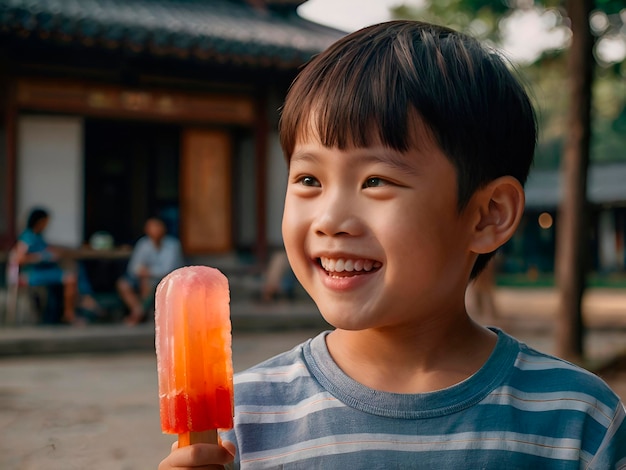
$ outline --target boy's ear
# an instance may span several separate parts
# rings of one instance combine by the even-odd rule
[[[524,209],[525,199],[523,187],[517,179],[511,176],[504,176],[494,180],[475,194],[475,214],[472,239],[470,248],[474,253],[481,254],[493,252],[512,237],[520,222]]]

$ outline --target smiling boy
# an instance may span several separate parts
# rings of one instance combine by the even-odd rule
[[[499,56],[471,38],[442,27],[411,21],[397,21],[372,26],[347,36],[311,61],[292,85],[283,108],[280,129],[282,146],[290,168],[283,220],[283,241],[294,272],[333,329],[235,377],[235,429],[222,434],[226,448],[204,444],[173,450],[159,468],[206,468],[235,459],[236,468],[475,468],[488,469],[515,468],[626,468],[626,426],[623,403],[599,378],[571,364],[533,350],[499,330],[485,328],[473,322],[465,310],[464,296],[468,282],[480,272],[494,252],[514,234],[525,206],[523,188],[533,156],[536,137],[534,112],[526,93]]]

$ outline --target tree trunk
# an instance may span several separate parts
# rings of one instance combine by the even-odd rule
[[[594,60],[592,51],[593,47],[593,38],[589,24],[589,16],[594,6],[594,0],[568,0],[567,7],[573,33],[572,42],[569,52],[568,69],[570,106],[562,160],[563,198],[560,205],[557,224],[556,271],[556,279],[559,296],[558,319],[556,334],[556,354],[567,359],[576,360],[584,356],[583,342],[582,300],[585,287],[587,264],[587,255],[589,238],[587,192],[587,175],[589,163],[591,128],[591,102]]]

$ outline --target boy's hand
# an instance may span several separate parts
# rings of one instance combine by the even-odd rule
[[[179,449],[177,441],[173,443],[171,452],[159,465],[158,470],[167,470],[178,469],[176,470],[191,469],[195,470],[202,469],[223,469],[223,466],[233,461],[235,452],[234,445],[230,442],[222,442],[222,446],[215,444],[204,444],[206,443],[193,444]]]

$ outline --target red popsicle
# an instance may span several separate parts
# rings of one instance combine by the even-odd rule
[[[198,442],[217,442],[217,428],[231,429],[233,425],[233,377],[228,280],[219,270],[204,266],[191,266],[177,269],[162,279],[157,288],[155,310],[155,342],[157,359],[161,425],[163,433],[178,434],[179,447]]]

